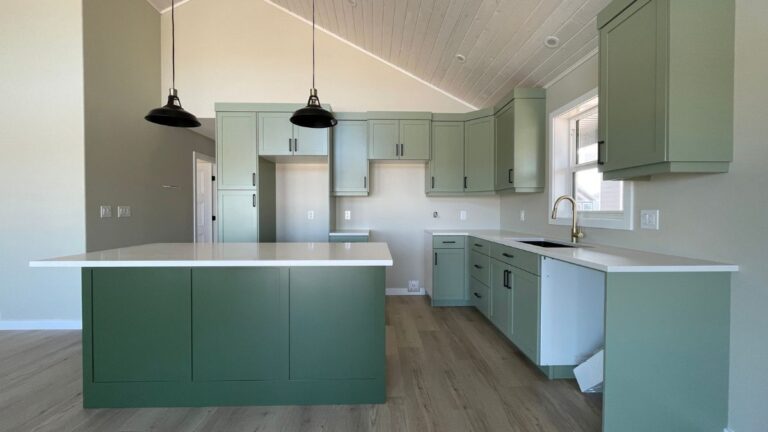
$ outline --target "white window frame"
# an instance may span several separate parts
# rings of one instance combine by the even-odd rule
[[[566,114],[577,109],[582,105],[597,97],[598,93],[597,89],[593,89],[550,113],[548,119],[550,167],[549,172],[550,181],[549,208],[553,208],[555,200],[562,195],[573,196],[573,178],[575,170],[582,170],[597,167],[597,161],[576,165],[576,149],[571,144],[571,120],[575,117],[561,118]],[[632,181],[624,181],[623,196],[623,212],[607,211],[584,211],[578,213],[578,224],[583,227],[624,230],[634,230],[634,189]],[[557,218],[553,219],[549,213],[549,224],[556,225],[571,225],[571,219],[572,211],[566,202],[558,210]]]

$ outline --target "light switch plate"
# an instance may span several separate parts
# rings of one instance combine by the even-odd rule
[[[459,219],[463,221],[467,219],[467,211],[465,210],[461,210],[459,213]]]
[[[106,205],[101,205],[100,208],[100,218],[111,218],[112,216],[112,206]]]
[[[525,221],[525,217],[526,215],[525,210],[521,210],[520,213],[520,221],[523,222]]]
[[[345,210],[344,213],[344,219],[347,220],[351,220],[351,211],[349,210]]]
[[[656,209],[654,210],[641,210],[640,218],[641,220],[641,229],[655,230],[659,230],[660,218],[660,211]]]
[[[131,217],[131,207],[129,206],[118,206],[117,209],[117,217],[120,218],[126,218]]]

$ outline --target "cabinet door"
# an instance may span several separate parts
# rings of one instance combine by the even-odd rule
[[[430,120],[399,120],[400,154],[400,159],[407,160],[430,160],[430,146],[431,142],[430,135]]]
[[[400,154],[395,145],[399,144],[400,137],[399,124],[398,120],[368,120],[369,130],[369,144],[368,151],[369,159],[386,160],[390,160],[397,159],[396,151]]]
[[[259,129],[259,145],[260,155],[265,156],[288,155],[292,154],[293,142],[293,125],[290,121],[291,113],[258,113]]]
[[[508,337],[512,335],[511,321],[512,307],[512,285],[507,283],[511,279],[508,275],[511,267],[492,258],[491,263],[491,320],[498,329]]]
[[[463,153],[464,145],[464,122],[434,122],[432,126],[433,134],[433,147],[432,158],[429,163],[429,176],[426,187],[427,192],[463,192],[464,157]]]
[[[440,301],[461,301],[467,299],[465,285],[465,271],[466,265],[464,255],[464,249],[433,249],[433,300]]]
[[[328,156],[328,147],[330,128],[309,128],[293,126],[294,146],[294,155],[317,156]]]
[[[367,146],[367,123],[363,121],[341,121],[335,126],[333,134],[333,151],[332,155],[333,195],[368,195],[368,184],[369,166]]]
[[[192,272],[193,353],[194,381],[256,381],[288,379],[288,287],[286,278],[285,287],[281,285],[280,268],[194,268]]]
[[[464,145],[464,175],[466,176],[465,189],[466,192],[485,192],[494,190],[494,122],[493,117],[484,117],[486,118],[477,119],[466,122],[466,135]]]
[[[256,113],[234,112],[217,112],[216,134],[218,174],[218,189],[257,189],[258,164],[257,129]]]
[[[664,128],[664,123],[657,123],[657,111],[662,112],[664,107],[660,106],[657,96],[659,87],[663,85],[664,75],[665,65],[659,65],[657,38],[657,16],[658,0],[645,0],[637,2],[600,30],[599,141],[604,141],[601,156],[603,171],[634,167],[665,160],[666,148],[657,128]]]
[[[218,213],[217,217],[219,233],[218,242],[259,242],[258,229],[258,205],[257,196],[255,191],[219,191],[218,202]]]
[[[99,382],[168,382],[189,381],[191,376],[191,325],[190,270],[181,268],[97,268],[92,270],[92,322],[94,381]]]
[[[538,364],[539,351],[540,307],[540,278],[517,268],[512,267],[511,285],[513,286],[513,300],[512,327],[514,331],[511,335],[511,340],[529,359]]]
[[[502,190],[514,188],[514,135],[515,137],[514,101],[505,107],[496,117],[495,124],[496,133],[495,140],[495,190]]]
[[[529,99],[517,99],[513,102],[514,106],[514,145],[512,158],[513,162],[513,180],[516,191],[526,191],[543,190],[545,179],[544,173],[545,167],[545,98],[531,98]]]

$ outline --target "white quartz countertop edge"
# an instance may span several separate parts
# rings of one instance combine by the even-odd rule
[[[225,260],[196,260],[160,261],[156,260],[138,261],[129,261],[122,260],[118,261],[31,261],[28,266],[39,268],[98,268],[121,267],[355,267],[378,266],[393,266],[393,260]]]
[[[543,256],[609,273],[636,273],[645,272],[649,273],[670,272],[736,272],[740,270],[738,265],[708,261],[615,247],[584,243],[576,248],[545,248],[515,241],[511,238],[545,239],[564,243],[568,242],[536,235],[516,232],[493,230],[424,230],[433,236],[469,236],[531,252]]]

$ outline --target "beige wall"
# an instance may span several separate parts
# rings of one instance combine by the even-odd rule
[[[176,11],[176,32],[177,84],[184,106],[201,117],[214,117],[214,102],[306,102],[311,82],[311,27],[262,0],[194,0],[179,6]],[[328,35],[317,31],[317,86],[321,100],[332,105],[335,111],[396,110],[418,110],[452,112],[469,111],[468,107]],[[163,93],[170,85],[170,12],[163,15]]]
[[[764,79],[768,74],[768,57],[756,54],[756,47],[768,47],[768,28],[764,25],[768,12],[768,2],[737,0],[736,43],[734,160],[729,174],[673,176],[662,176],[647,182],[635,182],[635,215],[637,220],[640,209],[661,209],[661,231],[634,230],[629,232],[587,228],[585,241],[687,256],[738,263],[742,270],[732,277],[732,323],[730,391],[730,426],[736,432],[765,430],[768,414],[765,408],[768,396],[768,339],[765,335],[768,324],[768,268],[765,264],[766,248],[768,243],[768,182],[764,165],[768,160],[768,105],[768,88]],[[567,239],[567,228],[547,224],[548,201],[546,193],[528,196],[504,196],[501,201],[501,223],[504,228]],[[597,86],[597,64],[594,58],[548,89],[548,112]],[[519,222],[519,210],[527,211],[526,222]]]
[[[80,315],[80,270],[30,269],[28,260],[83,252],[85,248],[83,155],[83,71],[81,0],[3,0],[0,16],[0,150],[0,321],[0,328],[11,326],[11,321],[48,320],[64,320],[76,323]]]
[[[190,131],[152,124],[142,119],[149,110],[160,105],[160,14],[145,1],[99,0],[84,0],[83,20],[85,67],[85,110],[86,202],[87,250],[98,250],[143,243],[192,241],[193,237],[193,150],[213,156],[214,146],[211,140]],[[132,207],[132,217],[123,219],[115,218],[118,204]],[[99,208],[101,204],[113,206],[113,219],[99,219]],[[178,188],[163,188],[164,184]]]

